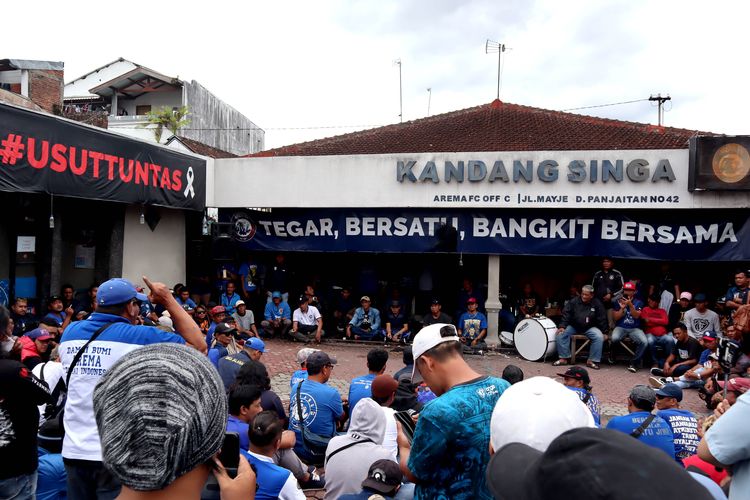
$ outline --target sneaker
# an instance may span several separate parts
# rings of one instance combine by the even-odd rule
[[[665,376],[665,375],[662,369],[658,368],[651,368],[650,372],[652,376],[661,377]]]
[[[310,472],[310,478],[306,481],[300,481],[299,484],[301,490],[320,490],[325,488],[325,478],[319,475],[315,472]]]
[[[631,365],[628,366],[627,370],[632,373],[636,373],[637,372],[637,368],[636,366],[631,364]]]
[[[649,384],[653,387],[657,389],[661,389],[666,383],[663,377],[657,377],[651,376],[653,377],[649,377]]]

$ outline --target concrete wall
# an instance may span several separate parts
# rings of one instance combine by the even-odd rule
[[[156,111],[163,107],[173,108],[182,106],[182,89],[176,89],[172,91],[156,92],[147,93],[139,97],[134,100],[122,98],[118,99],[118,108],[122,108],[126,110],[130,116],[136,115],[136,107],[142,105],[151,105],[151,111]]]
[[[125,211],[124,230],[122,276],[135,283],[142,284],[142,276],[145,275],[154,281],[159,281],[171,286],[178,282],[185,283],[186,275],[186,248],[185,215],[182,211],[163,208],[151,208],[159,212],[161,219],[153,233],[147,224],[139,224],[140,206],[132,205]]]
[[[181,131],[181,135],[225,151],[238,155],[244,155],[264,150],[264,131],[242,114],[215,96],[197,82],[184,82],[185,90],[185,102],[189,109],[191,123],[186,130]]]

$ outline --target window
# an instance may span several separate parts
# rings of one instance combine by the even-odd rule
[[[151,110],[151,105],[137,105],[136,108],[136,115],[144,115],[148,114]]]

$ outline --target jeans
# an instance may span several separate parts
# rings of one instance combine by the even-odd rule
[[[647,334],[646,336],[648,344],[648,349],[653,362],[661,368],[663,365],[666,358],[671,352],[675,342],[672,334],[670,333],[660,336],[655,336],[651,334]],[[658,358],[656,354],[657,353],[656,348],[661,348],[665,356],[662,358]]]
[[[383,337],[382,332],[372,329],[366,331],[361,328],[357,326],[352,325],[351,330],[353,336],[358,336],[360,340],[377,340]]]
[[[683,365],[679,365],[681,366],[676,367],[671,375],[673,378],[677,378],[683,375],[688,371],[689,371],[691,367],[689,366]]]
[[[631,364],[636,364],[640,362],[648,346],[648,342],[645,334],[640,328],[628,328],[616,327],[612,332],[611,340],[612,344],[611,349],[614,351],[615,346],[621,342],[623,338],[629,337],[634,341],[636,348],[635,353],[631,361]],[[613,353],[612,351],[611,356],[614,357]]]
[[[692,379],[688,379],[682,376],[677,379],[673,382],[682,389],[695,388],[700,388],[705,385],[705,381],[701,379],[696,380]]]
[[[32,500],[36,498],[37,480],[37,473],[36,471],[31,474],[22,475],[2,480],[0,480],[0,498],[10,500]]]
[[[120,494],[121,486],[118,480],[108,471],[104,467],[102,462],[64,459],[67,476],[68,500],[113,500]]]
[[[261,332],[264,336],[271,337],[278,333],[282,337],[289,331],[292,325],[292,321],[288,319],[282,319],[278,327],[275,327],[273,321],[263,320],[261,323]]]
[[[601,360],[604,338],[603,334],[597,327],[592,327],[582,333],[591,341],[589,356],[588,360],[599,364]],[[556,342],[559,358],[564,359],[571,359],[570,337],[577,333],[575,328],[568,326],[563,332],[556,337]]]

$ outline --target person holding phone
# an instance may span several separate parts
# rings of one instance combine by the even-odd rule
[[[210,473],[214,473],[222,500],[246,500],[255,498],[256,476],[246,458],[239,456],[239,442],[230,450],[231,439],[223,455],[226,464],[219,461],[219,452],[225,441],[227,406],[223,384],[216,371],[204,355],[183,345],[160,343],[137,349],[125,355],[102,376],[93,393],[93,409],[101,442],[102,462],[122,486],[118,499],[160,498],[199,499]],[[228,468],[237,469],[235,477],[230,477]]]

